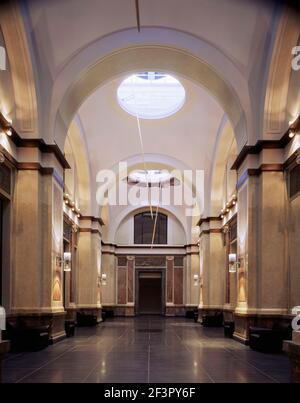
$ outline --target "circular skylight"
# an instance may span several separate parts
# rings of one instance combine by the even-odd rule
[[[158,72],[145,72],[133,75],[125,79],[118,88],[117,95],[120,106],[127,112],[132,115],[144,119],[157,119],[167,117],[177,112],[183,105],[185,101],[185,90],[181,83],[175,78],[166,74]]]
[[[128,177],[129,181],[138,183],[142,183],[157,184],[167,182],[171,180],[172,178],[171,174],[168,171],[164,170],[151,170],[151,169],[146,171],[144,170],[136,170],[129,173]]]

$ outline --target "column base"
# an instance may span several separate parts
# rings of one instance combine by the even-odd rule
[[[295,383],[300,383],[300,344],[298,344],[292,341],[285,341],[284,344],[284,351],[286,351],[290,359],[292,368],[292,382]]]
[[[66,336],[65,329],[65,325],[66,311],[61,312],[45,313],[29,313],[17,314],[6,317],[10,322],[15,323],[22,322],[28,326],[37,326],[35,327],[44,326],[50,326],[49,344],[53,344],[65,338]]]
[[[10,348],[10,344],[9,341],[0,341],[0,383],[2,383],[2,361],[6,353],[8,353]],[[1,329],[0,331],[1,333]]]
[[[250,326],[270,328],[271,329],[275,323],[290,323],[291,319],[289,315],[273,315],[266,313],[260,313],[256,314],[250,313],[239,313],[235,312],[234,315],[235,330],[233,336],[234,339],[244,344],[249,344],[249,330]]]
[[[92,307],[91,308],[87,307],[78,307],[75,309],[76,315],[77,313],[77,312],[86,314],[87,315],[93,315],[97,317],[97,325],[101,323],[102,321],[102,308],[98,308]]]
[[[186,310],[186,309],[184,306],[180,305],[175,305],[173,306],[166,306],[165,311],[165,316],[175,317],[178,316],[185,316]]]
[[[134,317],[135,315],[135,307],[133,306],[116,306],[114,309],[115,315],[117,316]]]
[[[221,312],[223,313],[223,307],[214,306],[212,307],[202,306],[204,307],[198,307],[198,323],[202,324],[203,316],[206,315],[215,314]]]

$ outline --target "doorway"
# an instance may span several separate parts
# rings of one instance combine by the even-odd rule
[[[136,285],[137,283],[136,292],[137,290],[136,299],[136,313],[140,315],[160,315],[164,313],[164,299],[163,274],[161,270],[151,271],[152,270],[142,271],[138,270],[137,272]]]

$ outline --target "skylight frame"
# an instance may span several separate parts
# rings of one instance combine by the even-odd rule
[[[184,87],[178,79],[171,75],[159,72],[141,72],[128,77],[118,86],[117,95],[118,103],[123,110],[133,116],[141,119],[152,120],[166,118],[178,112],[184,106],[186,99],[186,92]]]

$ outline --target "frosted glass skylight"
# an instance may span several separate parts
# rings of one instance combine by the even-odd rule
[[[177,112],[183,105],[185,101],[185,90],[181,83],[175,78],[167,74],[156,72],[145,72],[143,73],[135,74],[125,79],[118,88],[117,95],[120,106],[127,112],[132,115],[144,119],[157,119],[167,117]]]
[[[147,183],[154,184],[163,183],[171,180],[172,176],[171,175],[168,171],[164,170],[151,170],[151,169],[146,171],[144,170],[137,170],[133,171],[128,175],[128,179],[133,182],[142,183]]]

